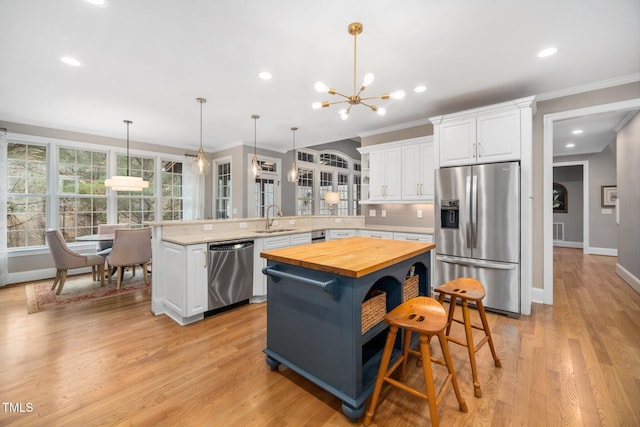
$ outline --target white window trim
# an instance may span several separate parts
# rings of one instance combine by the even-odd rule
[[[282,160],[278,158],[274,158],[266,156],[257,155],[257,161],[266,161],[276,163],[276,172],[268,172],[264,171],[260,172],[260,176],[271,177],[275,180],[274,203],[280,206],[281,204],[281,200]],[[255,192],[255,178],[250,169],[251,164],[254,154],[250,152],[247,157],[249,167],[247,169],[247,198],[248,196],[247,205],[247,218],[258,218],[252,214],[256,211],[256,205],[255,201],[256,197]]]
[[[233,177],[234,169],[233,167],[232,156],[226,156],[213,160],[212,175],[213,197],[211,203],[211,209],[212,215],[216,220],[216,214],[216,205],[218,197],[218,187],[217,183],[218,177],[218,166],[221,164],[229,163],[231,170],[231,185],[229,201],[232,208],[232,218],[236,216],[233,216],[233,183],[234,185]]]

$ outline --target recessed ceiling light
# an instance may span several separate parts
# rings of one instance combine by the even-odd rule
[[[564,146],[567,148],[573,148],[575,147],[575,143],[569,143]]]
[[[107,1],[105,0],[85,0],[86,2],[91,4],[95,6],[102,7],[106,7],[107,5]]]
[[[558,51],[558,48],[556,47],[549,47],[540,51],[537,55],[540,58],[542,58],[550,56],[554,54]]]
[[[414,88],[414,92],[419,93],[425,92],[427,89],[427,87],[423,85],[419,85]]]
[[[578,134],[582,134],[583,132],[583,130],[581,129],[576,129],[572,131],[572,134],[576,135]]]
[[[267,71],[263,71],[258,74],[258,75],[260,79],[265,80],[270,80],[272,77],[271,73],[270,73]]]
[[[60,61],[61,61],[66,64],[71,66],[78,67],[82,65],[82,63],[77,59],[73,57],[69,56],[62,56],[64,57],[60,57]]]

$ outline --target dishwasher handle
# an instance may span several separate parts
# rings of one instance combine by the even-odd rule
[[[289,279],[308,285],[319,288],[323,291],[331,294],[336,300],[338,297],[337,290],[338,279],[334,278],[324,282],[315,280],[278,270],[274,268],[265,267],[261,270],[265,275],[269,275],[273,277],[274,282],[276,282],[281,278]]]
[[[234,251],[248,248],[254,245],[253,241],[233,241],[230,242],[213,243],[209,245],[209,251],[211,252]]]

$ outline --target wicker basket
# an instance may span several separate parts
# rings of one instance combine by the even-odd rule
[[[362,321],[362,334],[364,334],[374,326],[383,320],[386,313],[386,293],[376,289],[370,291],[366,299],[361,303]]]
[[[418,289],[419,281],[419,275],[415,275],[411,276],[407,276],[403,284],[403,302],[413,298],[417,297],[419,293]]]

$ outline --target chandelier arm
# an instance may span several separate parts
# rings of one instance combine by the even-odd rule
[[[362,102],[362,100],[381,99],[386,99],[382,97],[384,96],[382,95],[378,95],[380,96],[376,96],[360,98]]]
[[[350,100],[346,100],[342,101],[339,101],[329,102],[328,105],[329,106],[337,104],[346,103],[350,102],[348,101]]]
[[[367,104],[369,103],[362,102],[362,98],[360,104],[361,104],[369,108],[373,111],[377,111],[377,107],[373,105]],[[365,98],[368,99],[370,98]]]
[[[339,92],[335,91],[334,92],[333,94],[338,95],[347,99],[351,99],[351,97],[343,94]]]

